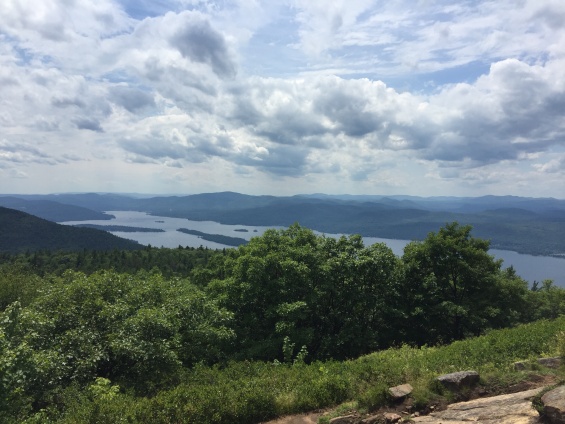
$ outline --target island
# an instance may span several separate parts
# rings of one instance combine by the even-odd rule
[[[161,229],[141,227],[135,227],[115,225],[109,225],[87,224],[77,224],[76,227],[92,228],[109,232],[165,232],[165,230]]]
[[[199,237],[205,240],[229,246],[238,246],[249,243],[248,241],[242,238],[232,237],[223,235],[215,234],[211,234],[200,232],[200,231],[182,228],[176,230],[186,234],[194,235]]]

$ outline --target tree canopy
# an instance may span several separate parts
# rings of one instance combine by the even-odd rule
[[[165,388],[176,387],[191,369],[209,364],[223,367],[230,361],[307,362],[330,359],[347,359],[400,344],[435,345],[542,318],[554,318],[565,313],[565,291],[546,280],[530,289],[511,267],[506,269],[488,253],[489,241],[471,236],[471,227],[452,223],[428,235],[424,240],[409,243],[399,258],[384,243],[365,247],[360,236],[325,237],[297,224],[281,230],[269,230],[239,248],[213,252],[203,249],[146,249],[135,251],[38,252],[0,257],[0,305],[0,415],[15,417],[11,422],[20,422],[32,411],[59,404],[63,392],[90,390],[106,397],[120,389],[134,396],[150,396]]]
[[[521,300],[527,291],[527,284],[522,280],[507,278],[501,271],[501,263],[488,253],[489,241],[471,237],[471,226],[462,226],[451,222],[437,232],[431,232],[423,242],[412,242],[406,246],[402,260],[404,267],[404,276],[402,283],[407,309],[406,333],[407,338],[418,343],[428,343],[447,342],[460,339],[470,335],[477,335],[488,328],[499,327],[510,316],[515,316],[522,306]],[[513,302],[506,302],[504,296],[512,296]],[[512,285],[512,290],[508,290],[507,284]]]

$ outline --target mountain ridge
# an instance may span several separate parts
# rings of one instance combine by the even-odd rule
[[[437,197],[358,195],[311,195],[277,196],[264,195],[256,196],[227,191],[215,193],[204,193],[181,196],[132,197],[123,195],[90,193],[46,195],[21,195],[30,202],[56,201],[61,205],[82,207],[86,217],[88,209],[97,213],[115,210],[141,211],[153,215],[188,219],[199,221],[214,221],[224,224],[270,226],[288,226],[295,222],[321,232],[336,234],[360,234],[364,236],[399,239],[420,240],[447,223],[456,221],[464,225],[472,225],[476,236],[490,240],[493,248],[539,255],[561,255],[565,253],[565,200],[550,198],[529,198],[514,196],[448,197]],[[0,205],[3,198],[0,194]]]
[[[76,251],[85,249],[100,250],[126,249],[130,250],[143,248],[143,246],[134,241],[121,238],[100,230],[61,225],[32,215],[21,211],[0,206],[0,252],[16,253],[49,249],[50,250],[61,250]]]

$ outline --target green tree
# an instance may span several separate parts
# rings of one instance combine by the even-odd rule
[[[113,272],[100,272],[89,276],[75,272],[67,272],[61,277],[54,277],[45,282],[42,294],[15,315],[10,306],[1,318],[6,346],[11,352],[26,347],[32,352],[31,360],[34,370],[33,384],[26,390],[33,394],[45,393],[71,384],[88,385],[97,377],[107,378],[140,393],[150,393],[178,378],[183,367],[189,367],[198,362],[214,363],[224,358],[226,345],[234,338],[228,325],[232,316],[207,298],[201,291],[184,280],[176,279],[166,280],[159,274],[124,275]]]
[[[541,319],[553,319],[565,314],[565,289],[554,285],[553,280],[547,279],[542,281],[541,285],[537,282],[534,283],[528,294],[528,307],[526,319],[530,321]]]
[[[260,237],[253,238],[248,245],[240,247],[227,256],[215,273],[218,277],[209,284],[208,291],[233,313],[239,353],[243,358],[281,359],[283,342],[288,337],[287,345],[306,346],[311,358],[339,358],[354,357],[375,349],[385,343],[386,314],[389,310],[386,298],[393,293],[398,260],[388,247],[379,244],[365,249],[360,236],[343,237],[336,239],[317,235],[312,231],[295,224],[285,230],[269,230]]]
[[[403,287],[406,322],[405,332],[408,339],[419,344],[445,342],[461,339],[469,335],[476,335],[488,328],[500,326],[508,314],[513,314],[512,309],[522,305],[505,305],[500,303],[503,293],[508,293],[507,285],[525,292],[524,284],[516,281],[511,285],[512,280],[501,275],[501,263],[488,254],[489,241],[471,237],[471,226],[461,226],[457,223],[450,223],[435,233],[431,232],[423,242],[411,242],[406,246],[402,260],[404,264],[404,272]]]
[[[18,301],[25,306],[31,302],[35,298],[42,283],[42,280],[31,272],[25,266],[18,264],[4,264],[0,266],[0,311],[4,310],[11,303]]]

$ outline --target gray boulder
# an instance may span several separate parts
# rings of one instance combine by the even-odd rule
[[[388,390],[391,397],[394,401],[400,400],[404,398],[409,395],[413,391],[413,387],[409,384],[405,384],[401,385],[389,388]]]
[[[548,422],[551,424],[565,424],[565,386],[560,386],[546,393],[542,396],[541,401],[543,405],[543,414]]]
[[[459,372],[452,373],[439,376],[436,380],[440,382],[444,387],[451,391],[457,392],[463,388],[471,387],[478,383],[480,377],[477,371],[461,371]]]
[[[559,357],[551,357],[547,358],[539,358],[537,362],[541,365],[549,368],[556,369],[560,367],[561,365],[561,358]]]

